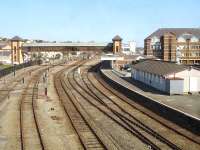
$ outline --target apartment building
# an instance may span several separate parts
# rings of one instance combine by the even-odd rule
[[[147,55],[152,55],[156,57],[165,61],[171,61],[183,64],[191,64],[189,65],[196,64],[200,64],[200,28],[161,28],[154,32],[144,40],[144,54]]]

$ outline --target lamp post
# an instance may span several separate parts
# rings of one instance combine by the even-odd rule
[[[188,92],[190,95],[190,87],[191,89],[190,84],[190,72],[192,68],[191,65],[188,70],[189,80],[189,92]]]
[[[16,67],[15,69],[16,65],[14,63],[13,68],[14,78],[16,73]]]
[[[25,63],[23,61],[23,72],[25,76]],[[24,85],[25,80],[24,76],[22,80],[22,81]]]
[[[45,81],[44,86],[45,90],[44,88],[45,92],[44,90],[45,93],[45,96],[47,96],[48,82],[48,76],[47,71],[44,76],[44,83]]]

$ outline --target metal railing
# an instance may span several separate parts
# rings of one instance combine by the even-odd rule
[[[0,78],[9,74],[13,72],[15,75],[15,71],[19,70],[20,69],[35,65],[39,64],[39,61],[31,61],[17,65],[14,65],[10,67],[0,70]]]

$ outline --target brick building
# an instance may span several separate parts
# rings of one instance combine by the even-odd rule
[[[122,49],[122,41],[123,39],[118,35],[117,35],[112,39],[113,43],[113,51],[114,55],[116,53],[121,53]]]
[[[184,64],[200,64],[200,28],[161,28],[154,32],[144,40],[144,54],[147,55],[152,55],[166,61],[171,61]]]
[[[22,47],[23,45],[23,39],[17,36],[13,37],[10,41],[11,41],[11,60],[12,64],[19,64],[23,63]]]

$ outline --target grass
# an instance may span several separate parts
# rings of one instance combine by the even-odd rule
[[[0,69],[4,69],[12,66],[13,65],[5,64],[0,64]]]

